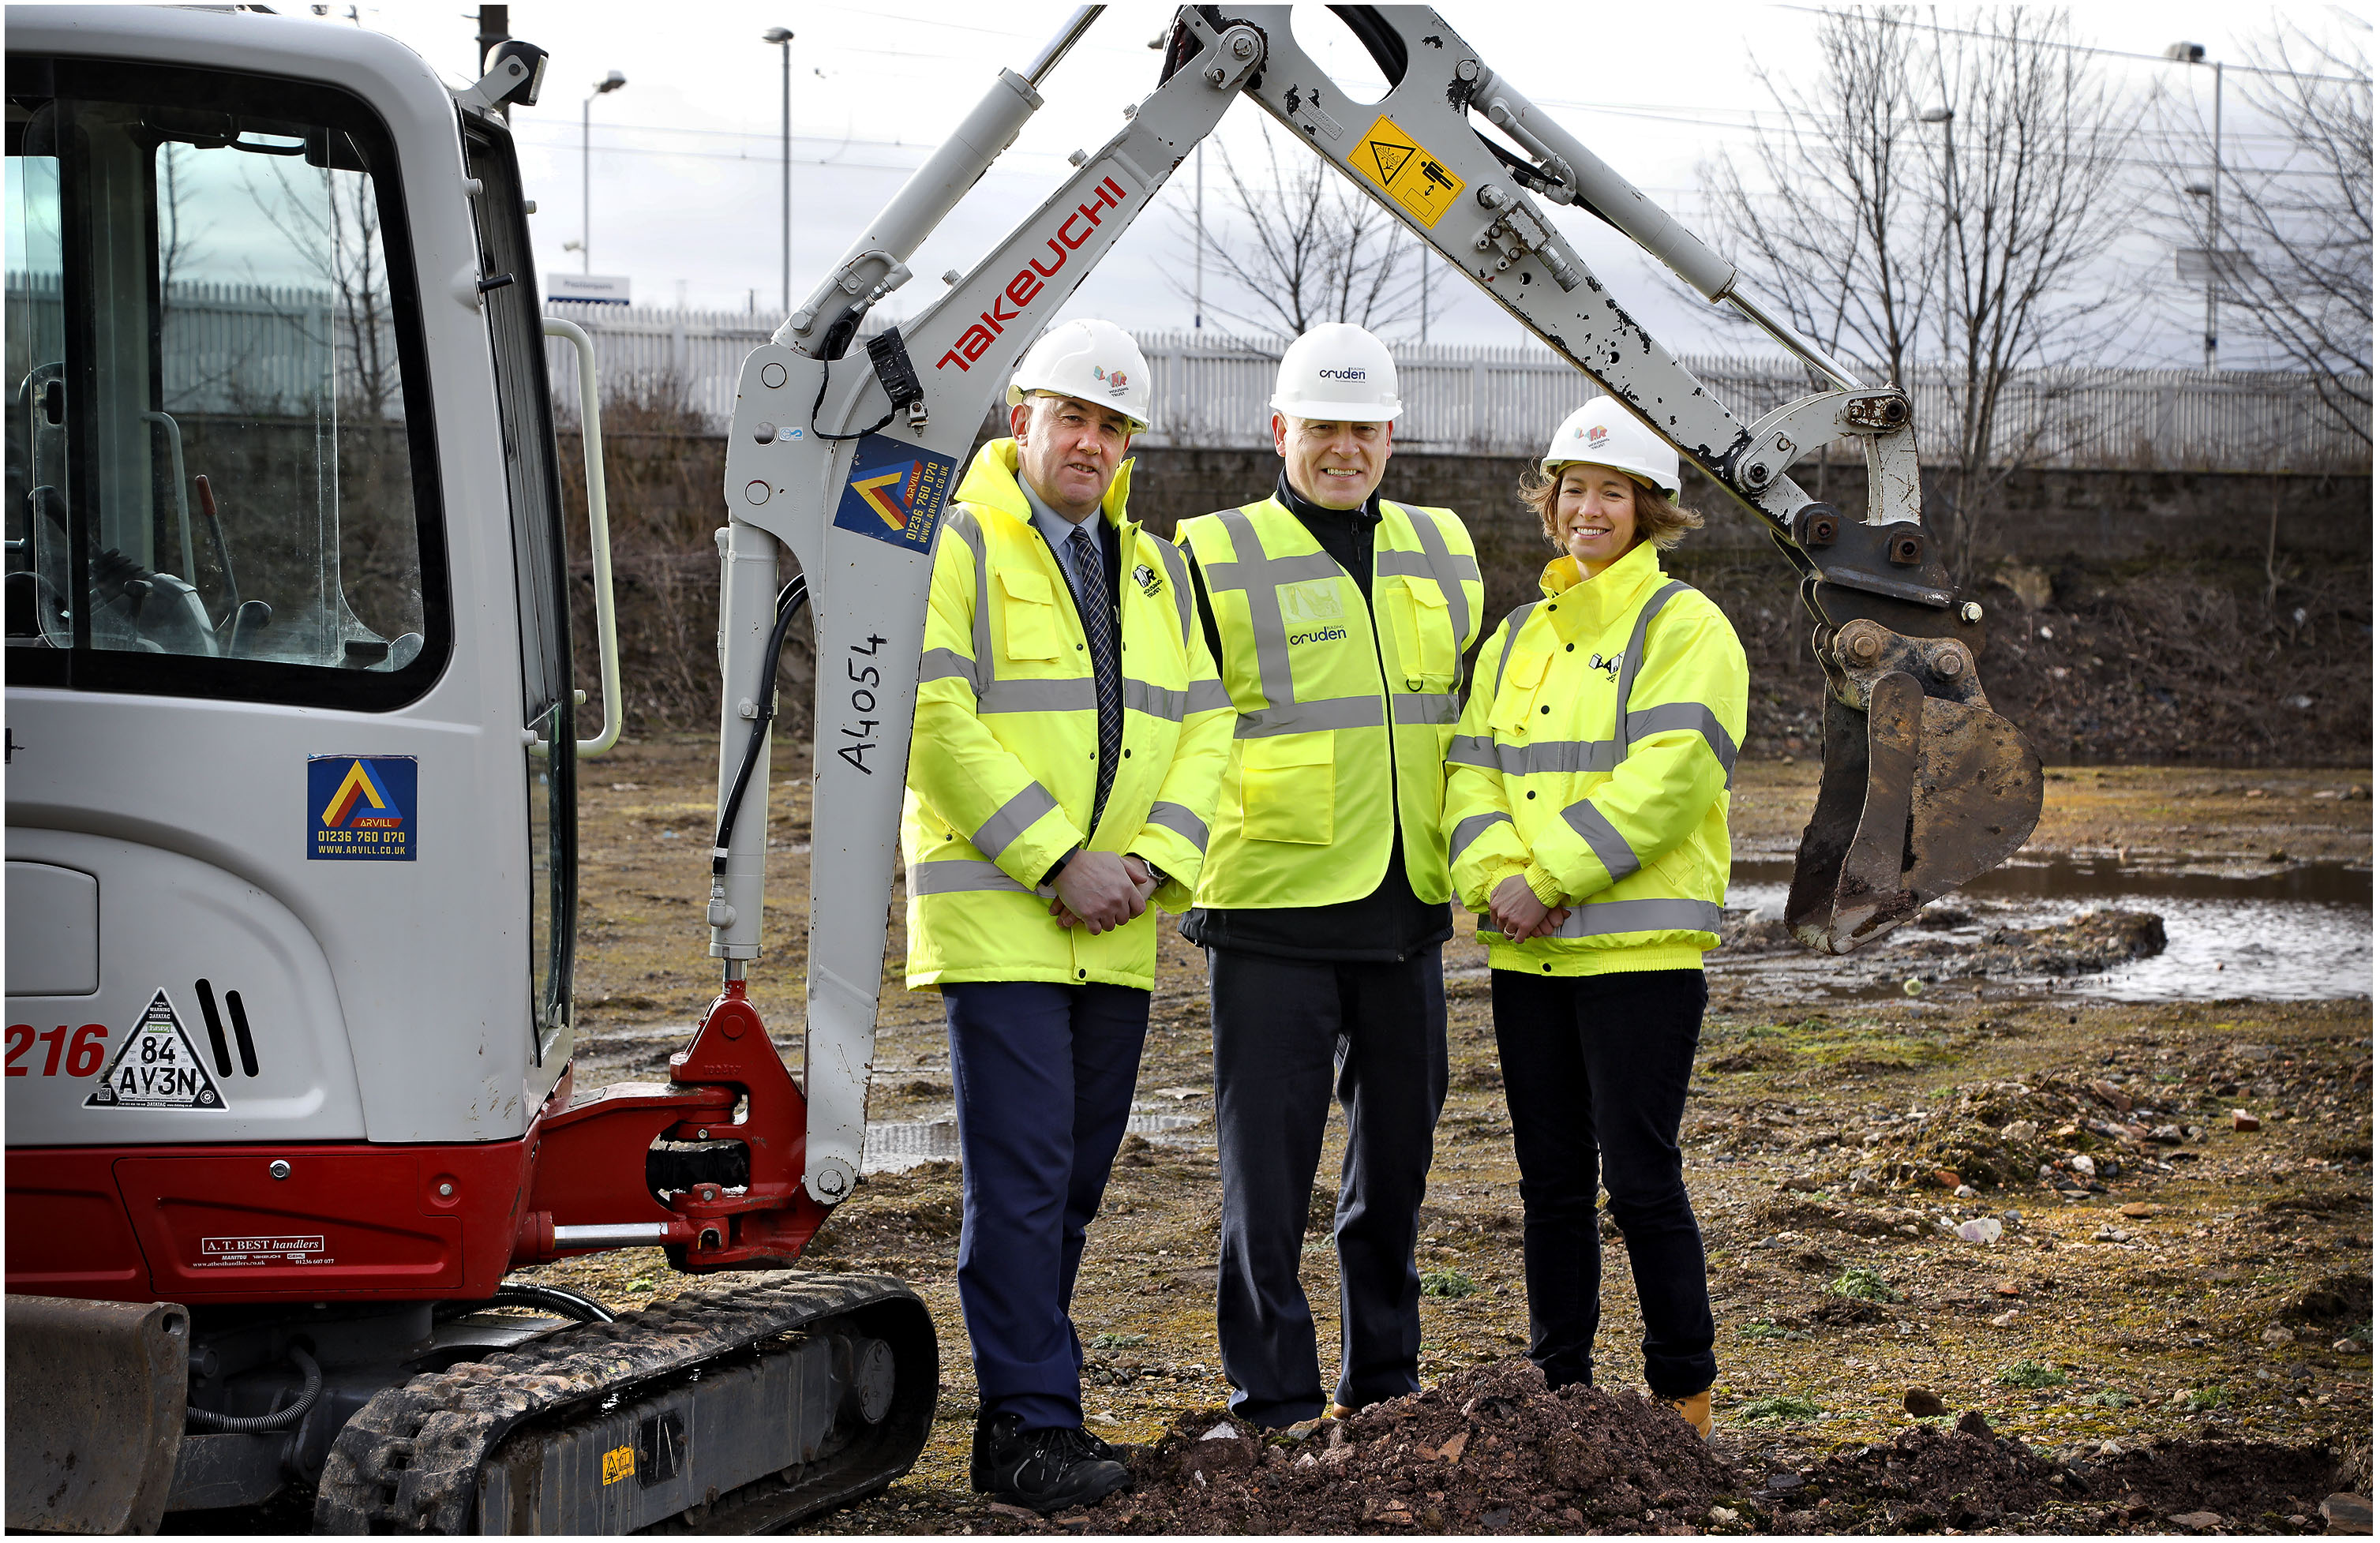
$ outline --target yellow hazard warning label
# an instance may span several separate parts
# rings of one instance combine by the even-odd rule
[[[605,1452],[601,1460],[601,1483],[606,1486],[633,1476],[635,1472],[636,1463],[634,1448],[625,1445]]]
[[[1434,227],[1466,184],[1389,117],[1382,115],[1364,136],[1349,159],[1356,171],[1383,188],[1427,227]]]

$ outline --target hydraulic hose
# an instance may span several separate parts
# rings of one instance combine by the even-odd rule
[[[505,1282],[499,1285],[491,1298],[480,1301],[451,1301],[439,1304],[432,1316],[439,1321],[445,1321],[492,1306],[508,1306],[550,1309],[577,1322],[611,1322],[616,1316],[589,1297],[561,1288],[528,1282]]]
[[[305,1374],[305,1387],[298,1401],[286,1407],[256,1416],[232,1416],[192,1405],[186,1407],[186,1425],[201,1429],[230,1433],[257,1434],[286,1429],[298,1423],[318,1400],[323,1383],[321,1369],[315,1359],[305,1350],[292,1344],[285,1356]]]
[[[765,743],[773,715],[780,653],[793,620],[808,601],[807,577],[798,574],[780,590],[777,601],[777,617],[766,650],[762,677],[755,699],[757,711],[747,745],[730,794],[722,808],[713,851],[713,876],[724,874],[729,845],[740,806]]]

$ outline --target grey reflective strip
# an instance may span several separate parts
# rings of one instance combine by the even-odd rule
[[[1673,930],[1719,932],[1722,908],[1718,904],[1690,899],[1655,898],[1585,904],[1572,908],[1570,917],[1550,935],[1561,938],[1580,938],[1621,933]]]
[[[1449,855],[1449,861],[1459,859],[1468,847],[1496,823],[1512,824],[1511,815],[1500,810],[1469,817],[1458,822],[1452,833]]]
[[[978,713],[1097,711],[1096,685],[1088,676],[1073,678],[995,680],[979,697]]]
[[[1232,709],[1233,704],[1227,688],[1220,680],[1210,677],[1191,682],[1188,690],[1187,712],[1193,713]]]
[[[1194,599],[1191,589],[1186,557],[1180,548],[1169,542],[1155,541],[1156,546],[1173,589],[1185,646],[1196,623]]]
[[[1622,755],[1621,747],[1610,741],[1545,741],[1523,745],[1499,744],[1494,747],[1496,766],[1508,775],[1521,776],[1544,772],[1604,772],[1616,768]]]
[[[973,832],[972,843],[989,857],[996,857],[1039,819],[1060,808],[1051,795],[1038,783],[1030,783]]]
[[[1454,723],[1459,717],[1460,699],[1455,693],[1394,693],[1390,699],[1394,723],[1401,725],[1446,725]]]
[[[1599,859],[1615,883],[1638,871],[1642,865],[1626,839],[1590,800],[1582,799],[1563,808],[1563,818],[1585,841]]]
[[[934,649],[924,651],[920,662],[920,683],[953,678],[966,680],[973,687],[976,663],[952,650]]]
[[[1396,550],[1382,550],[1375,553],[1375,575],[1387,575],[1408,577],[1438,579],[1437,571],[1425,553]]]
[[[1159,801],[1152,804],[1148,816],[1148,822],[1171,831],[1182,836],[1203,853],[1208,844],[1208,826],[1184,806],[1166,801]]]
[[[1481,574],[1475,558],[1452,553],[1433,516],[1398,506],[1413,529],[1446,600],[1449,615],[1459,651],[1470,630],[1469,601],[1462,586],[1462,579],[1481,580]]]
[[[1447,764],[1457,764],[1488,771],[1500,770],[1497,746],[1492,736],[1458,735],[1451,740],[1446,758]]]
[[[1235,726],[1234,738],[1243,739],[1306,732],[1382,726],[1382,703],[1377,696],[1329,699],[1242,714]]]
[[[972,552],[976,592],[972,629],[975,658],[971,679],[979,699],[991,683],[992,659],[986,538],[971,509],[964,504],[953,504],[945,514],[943,527],[957,533]]]
[[[1701,734],[1730,780],[1739,749],[1707,705],[1697,702],[1678,702],[1628,712],[1626,723],[1626,738],[1631,742],[1660,733],[1686,729]]]
[[[1123,681],[1123,700],[1124,708],[1178,723],[1184,718],[1189,696],[1188,691],[1173,691],[1126,676]]]
[[[975,892],[1000,891],[1031,893],[991,862],[968,859],[947,859],[915,864],[909,869],[908,893],[913,896]]]
[[[1615,737],[1619,737],[1628,714],[1628,706],[1633,683],[1643,665],[1647,631],[1653,618],[1670,600],[1690,588],[1682,582],[1672,581],[1659,589],[1646,601],[1635,620],[1617,679],[1615,720]]]
[[[1532,612],[1540,601],[1529,601],[1518,607],[1509,614],[1505,622],[1506,642],[1499,659],[1491,688],[1491,708],[1495,693],[1500,690],[1506,666],[1519,634]]]
[[[1255,642],[1259,683],[1268,705],[1274,710],[1289,710],[1296,699],[1289,659],[1286,623],[1276,588],[1284,583],[1343,577],[1344,571],[1326,552],[1277,557],[1268,556],[1256,529],[1242,509],[1220,511],[1215,516],[1230,535],[1234,552],[1242,555],[1232,562],[1205,564],[1202,570],[1209,590],[1239,589],[1246,595]]]

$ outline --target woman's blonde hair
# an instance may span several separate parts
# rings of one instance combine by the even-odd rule
[[[1624,474],[1633,491],[1637,540],[1652,541],[1660,551],[1673,549],[1689,530],[1703,527],[1703,516],[1678,504],[1665,492]],[[1561,474],[1572,466],[1590,463],[1567,463],[1551,476],[1534,464],[1520,478],[1518,492],[1521,501],[1538,515],[1544,535],[1558,551],[1566,549],[1556,529],[1555,514]]]

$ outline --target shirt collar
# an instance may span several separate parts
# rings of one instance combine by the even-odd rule
[[[1382,517],[1379,509],[1379,496],[1377,490],[1358,507],[1345,510],[1332,509],[1314,503],[1296,492],[1288,481],[1285,467],[1277,479],[1275,499],[1303,521],[1318,517],[1353,520],[1362,523],[1376,523]]]
[[[1019,474],[1015,483],[1026,499],[1033,523],[1054,551],[1062,550],[1076,529],[1088,529],[1095,551],[1101,550],[1103,522],[1097,511],[1078,527],[1057,513],[1040,498],[1023,476]]]

